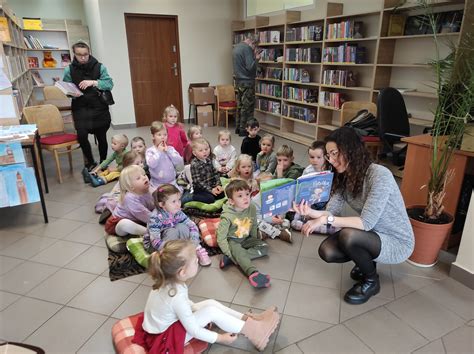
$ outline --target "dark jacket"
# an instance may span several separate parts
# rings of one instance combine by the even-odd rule
[[[233,47],[233,65],[235,80],[236,84],[247,84],[254,85],[256,75],[257,65],[253,49],[247,44],[242,42]]]

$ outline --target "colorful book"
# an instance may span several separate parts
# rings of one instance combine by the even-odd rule
[[[39,66],[39,61],[38,57],[36,57],[28,56],[28,64],[29,68],[38,68]]]
[[[26,167],[22,165],[11,165],[0,168],[0,207],[4,207],[13,206],[36,202],[40,201],[39,193],[34,171],[32,167]]]
[[[62,67],[65,67],[71,64],[71,58],[69,53],[62,53],[61,56],[61,63]]]
[[[25,163],[24,153],[20,142],[13,141],[13,142],[4,143],[0,143],[0,166],[14,164]]]
[[[54,85],[62,91],[65,95],[75,97],[79,97],[83,95],[83,94],[77,86],[73,83],[61,81],[56,81]]]
[[[292,208],[293,201],[299,204],[303,200],[307,202],[311,205],[315,203],[326,202],[329,200],[333,177],[333,173],[328,171],[316,172],[302,176],[295,180],[291,179],[279,179],[267,181],[261,183],[261,213],[264,218],[283,214]]]
[[[45,84],[38,70],[32,70],[31,73],[34,81],[36,85],[36,86],[40,87],[44,87],[45,85]]]

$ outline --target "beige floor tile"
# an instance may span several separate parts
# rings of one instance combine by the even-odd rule
[[[41,283],[26,295],[26,296],[61,304],[67,304],[77,293],[83,289],[95,279],[96,275],[89,274],[72,270],[65,269],[61,269]]]
[[[108,318],[101,315],[79,310],[74,308],[64,307],[50,319],[45,323],[33,334],[25,340],[28,343],[33,343],[44,349],[46,353],[75,353],[84,343]]]
[[[278,239],[267,239],[266,241],[269,246],[269,255],[271,256],[275,253],[289,255],[298,256],[300,251],[303,239],[303,236],[298,232],[293,231],[292,234],[293,243],[291,244],[287,243]]]
[[[143,273],[139,275],[143,275],[145,277],[142,283],[140,284],[144,285],[152,287],[154,284],[155,283],[151,276],[147,273]]]
[[[72,269],[84,272],[96,274],[101,274],[105,271],[108,271],[108,250],[101,247],[93,246],[75,258],[69,263],[64,268]]]
[[[457,329],[442,338],[445,348],[448,353],[474,353],[474,327],[463,326],[463,327]]]
[[[400,264],[391,265],[392,273],[408,274],[417,276],[421,277],[432,278],[438,280],[444,279],[444,278],[448,277],[449,273],[449,265],[444,263],[438,262],[435,266],[427,268],[423,268],[414,266],[408,263],[409,262],[405,262]]]
[[[446,353],[444,346],[441,339],[438,339],[428,344],[413,352],[413,353],[420,354],[442,354]]]
[[[30,262],[24,262],[11,271],[0,277],[0,290],[3,290],[18,294],[25,294],[42,282],[58,270],[58,268],[52,266]]]
[[[275,344],[274,350],[277,351],[287,347],[294,343],[298,342],[304,339],[322,331],[332,326],[331,324],[305,319],[284,315],[283,315],[278,333]]]
[[[7,230],[20,233],[29,233],[28,231],[35,227],[40,227],[44,225],[44,220],[43,215],[37,215],[28,213],[23,210],[23,206],[18,206],[20,207],[11,208],[15,213],[11,215],[5,216],[1,223],[1,227],[3,230]],[[57,220],[57,219],[53,217],[49,217],[49,222],[53,222]],[[3,211],[6,209],[2,209],[2,213]]]
[[[4,249],[0,251],[0,254],[7,256],[23,259],[29,259],[50,246],[57,242],[57,240],[50,238],[29,235],[20,239],[16,242],[12,244]]]
[[[112,282],[106,278],[100,276],[85,288],[74,298],[68,303],[68,306],[89,311],[106,315],[111,315],[120,305],[139,285],[129,282],[119,281]]]
[[[242,281],[245,281],[244,276],[238,272],[235,268],[230,268],[224,271],[212,267],[208,267],[201,270],[194,280],[189,289],[189,294],[209,298],[214,298],[217,300],[230,302],[234,297]],[[212,281],[208,280],[212,279]]]
[[[65,240],[93,245],[100,240],[103,240],[105,235],[104,226],[99,224],[92,224],[86,223],[81,226],[68,235],[62,239]]]
[[[298,354],[303,353],[296,344],[293,344],[281,350],[276,352],[276,353],[281,354]]]
[[[53,265],[61,267],[65,265],[81,254],[91,246],[87,245],[78,243],[59,240],[54,244],[47,248],[42,251],[35,256],[30,259],[36,262]]]
[[[2,250],[15,243],[21,239],[27,236],[27,234],[10,231],[4,230],[0,230],[0,250]]]
[[[399,298],[420,289],[437,281],[437,280],[430,278],[415,276],[409,274],[405,274],[393,273],[392,276],[395,295],[396,298]]]
[[[93,218],[98,218],[98,214],[95,214],[93,206],[89,205],[85,206],[81,206],[67,214],[63,216],[64,219],[75,220],[77,221],[88,222]]]
[[[307,237],[303,236],[303,240],[300,254],[298,255],[301,257],[311,258],[321,260],[320,256],[319,258],[318,250],[321,243],[326,237],[327,236],[313,234]]]
[[[383,307],[381,307],[347,321],[345,325],[367,345],[373,350],[378,353],[386,351],[388,347],[393,352],[410,352],[429,342],[426,339],[392,313]]]
[[[0,311],[2,311],[9,306],[14,302],[20,298],[20,295],[10,293],[2,291],[0,291]]]
[[[139,285],[133,292],[118,308],[112,315],[112,317],[117,318],[124,318],[131,315],[144,311],[147,299],[149,295],[152,288],[144,285]]]
[[[341,281],[341,276],[342,266],[339,264],[331,264],[319,259],[302,257],[300,256],[298,260],[295,272],[292,281],[295,282],[312,285],[337,289],[340,289]]]
[[[271,279],[271,285],[269,288],[257,289],[251,286],[248,281],[243,281],[240,286],[233,300],[233,303],[254,308],[258,308],[263,310],[273,305],[277,306],[281,310],[284,308],[290,284],[291,283],[286,281],[277,279]]]
[[[0,256],[0,275],[2,275],[13,269],[19,265],[20,264],[24,262],[25,261],[21,259],[8,257],[4,256]]]
[[[340,293],[339,295],[339,290],[296,283],[292,283],[283,314],[324,322],[335,324],[339,323]]]
[[[78,208],[80,205],[76,204],[66,203],[62,201],[58,201],[46,200],[46,205],[48,216],[60,218]],[[36,203],[30,211],[30,213],[38,215],[43,215],[41,205],[40,203]]]
[[[107,248],[105,241],[105,236],[103,237],[97,241],[94,245],[102,248]]]
[[[322,353],[372,353],[372,351],[358,338],[342,325],[338,325],[299,342],[297,345],[303,353],[313,353],[317,352]]]
[[[270,275],[271,279],[278,279],[282,280],[291,281],[295,268],[297,260],[297,256],[282,254],[271,254],[267,257],[265,257],[254,260],[253,262],[260,272]]]
[[[226,346],[219,344],[212,344],[212,345],[207,353],[212,354],[241,354],[248,353],[250,352],[239,349]]]
[[[341,301],[340,314],[340,323],[344,322],[349,319],[377,308],[384,305],[390,301],[389,299],[382,298],[374,296],[367,302],[363,304],[357,305],[353,305],[349,304],[344,301]]]
[[[148,276],[148,273],[142,273],[133,276],[127,277],[122,280],[126,281],[131,282],[139,284],[143,283]],[[108,277],[108,268],[106,271],[107,274],[104,276]],[[150,285],[146,285],[151,287],[152,285],[152,284]]]
[[[4,310],[1,314],[2,320],[0,326],[0,337],[6,340],[11,341],[22,342],[32,333],[58,311],[60,310],[61,306],[57,304],[29,298],[23,297]]]
[[[77,221],[64,219],[58,219],[53,222],[46,224],[35,226],[30,229],[26,229],[25,231],[31,234],[38,236],[44,236],[52,238],[62,238],[72,232],[79,227],[85,223]]]
[[[81,354],[90,354],[94,353],[101,354],[115,354],[116,352],[113,343],[111,334],[113,325],[115,324],[117,320],[109,318],[76,353]]]
[[[396,315],[396,316],[415,329],[430,341],[438,338],[463,325],[464,321],[454,313],[446,309],[419,292],[415,292],[386,305],[386,308]]]
[[[425,287],[419,291],[421,293],[432,300],[451,310],[461,317],[466,320],[474,319],[474,291],[470,289],[462,284],[451,278],[446,278],[446,279],[436,282],[431,285]]]

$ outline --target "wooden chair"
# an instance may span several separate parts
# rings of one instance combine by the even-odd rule
[[[57,107],[48,103],[47,105],[31,106],[24,108],[23,113],[28,124],[37,124],[40,137],[41,148],[53,153],[55,159],[58,181],[62,183],[61,169],[58,155],[66,153],[68,154],[70,170],[72,172],[73,168],[72,163],[72,151],[80,148],[76,133],[74,134],[66,133],[64,129],[64,123],[61,115]]]
[[[343,104],[341,110],[341,114],[342,126],[349,121],[361,110],[366,109],[375,116],[377,116],[377,108],[376,104],[372,102],[356,101],[348,101]],[[374,161],[378,161],[378,156],[382,151],[383,147],[383,143],[378,136],[367,136],[362,138],[364,144],[371,155],[371,156]]]
[[[55,86],[44,86],[44,87],[43,91],[45,100],[69,100],[69,99],[60,89]]]
[[[219,125],[221,115],[221,111],[225,113],[226,124],[226,128],[228,128],[228,118],[229,114],[236,115],[237,105],[234,87],[231,85],[216,85],[217,109],[217,121],[216,123],[218,127]]]

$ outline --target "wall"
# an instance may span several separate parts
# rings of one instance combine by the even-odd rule
[[[100,9],[98,0],[83,0],[84,9],[86,21],[89,31],[91,49],[93,53],[93,55],[101,60],[104,52],[103,49],[103,35],[101,22],[100,17]]]
[[[51,19],[77,19],[82,20],[84,25],[86,22],[86,18],[82,0],[7,0],[8,5],[10,6],[18,17],[39,17]]]
[[[100,53],[99,59],[105,64],[114,80],[115,86],[113,91],[116,104],[111,107],[113,125],[135,124],[135,119],[124,17],[124,13],[161,14],[178,15],[182,77],[184,117],[188,116],[188,101],[187,88],[190,82],[208,81],[212,84],[232,84],[231,35],[230,23],[237,19],[239,14],[239,5],[238,0],[136,0],[132,1],[124,0],[84,0],[84,5],[91,34],[98,28],[102,28],[102,47],[98,49]],[[95,33],[93,40],[100,42],[100,34]],[[99,16],[94,16],[95,8],[98,2]]]

